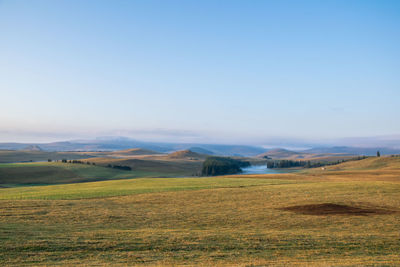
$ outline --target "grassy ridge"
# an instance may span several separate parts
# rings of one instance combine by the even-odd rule
[[[339,170],[355,170],[359,171],[380,170],[378,171],[387,170],[400,170],[400,156],[396,156],[398,157],[371,157],[363,160],[357,161],[353,161],[345,162],[345,163],[329,167],[328,170],[336,171]]]

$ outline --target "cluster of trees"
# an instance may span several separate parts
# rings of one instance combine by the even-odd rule
[[[92,163],[87,161],[87,162],[82,161],[78,160],[72,160],[62,159],[61,162],[64,163],[80,164],[95,165],[96,165],[93,161]],[[115,169],[131,171],[133,169],[129,166],[117,165],[113,165],[109,164],[106,166],[103,167],[113,168]],[[51,162],[50,158],[48,161]]]
[[[270,168],[286,168],[297,167],[301,167],[305,166],[306,162],[304,161],[283,160],[282,160],[268,160],[267,163],[267,167]]]
[[[93,162],[94,163],[80,161],[78,160],[72,160],[62,159],[61,162],[64,163],[80,164],[95,165],[97,165]],[[51,162],[50,158],[48,161]]]
[[[202,166],[202,170],[201,174],[204,176],[210,176],[230,174],[234,174],[242,172],[242,168],[250,166],[250,162],[238,160],[226,157],[207,157]]]
[[[72,160],[62,159],[61,162],[64,163],[80,164],[95,165],[97,165],[93,162],[86,162],[78,160]],[[115,169],[131,171],[133,169],[129,166],[117,165],[113,165],[109,164],[106,166],[103,167],[113,168]],[[51,162],[51,159],[47,160],[50,162]]]
[[[288,168],[295,167],[312,168],[339,164],[344,162],[357,160],[361,160],[367,158],[366,156],[360,156],[353,158],[334,161],[329,162],[313,161],[304,161],[284,160],[271,160],[267,161],[267,167],[270,168]]]

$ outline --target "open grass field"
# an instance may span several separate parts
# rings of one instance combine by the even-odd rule
[[[262,185],[272,185],[293,183],[295,181],[285,180],[282,181],[274,179],[255,179],[229,178],[218,177],[214,178],[140,178],[132,180],[121,180],[71,184],[49,186],[20,187],[1,190],[0,199],[81,199],[133,195],[154,192],[193,190],[238,187],[246,187]]]
[[[154,266],[177,265],[208,266],[255,266],[272,265],[291,266],[296,265],[319,266],[400,266],[400,163],[397,158],[382,158],[358,161],[330,167],[326,170],[309,170],[303,173],[199,178],[181,178],[135,179],[46,186],[6,188],[0,189],[0,266],[47,265],[87,265],[108,266],[145,265]],[[379,169],[387,173],[382,177],[379,173]]]

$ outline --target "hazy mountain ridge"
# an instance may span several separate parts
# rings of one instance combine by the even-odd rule
[[[246,156],[248,157],[268,155],[278,157],[289,157],[293,156],[300,157],[310,154],[325,154],[330,153],[352,155],[376,155],[378,149],[382,155],[396,154],[400,154],[400,149],[393,147],[355,147],[349,146],[315,147],[307,150],[295,151],[280,148],[274,149],[267,149],[260,146],[238,145],[214,144],[178,143],[146,142],[128,138],[118,137],[114,138],[100,138],[92,140],[77,140],[47,143],[0,143],[0,149],[5,150],[25,150],[28,148],[39,148],[44,151],[114,151],[130,149],[134,148],[139,149],[150,150],[155,152],[166,153],[183,150],[190,150],[197,153],[212,155],[237,156]]]
[[[190,147],[189,150],[200,154],[214,155],[215,153],[209,150],[199,147]]]
[[[19,150],[23,150],[29,146],[40,146],[41,149],[45,151],[115,151],[136,148],[155,151],[155,152],[168,153],[176,151],[189,149],[194,147],[195,152],[203,154],[209,154],[233,156],[255,156],[268,150],[261,147],[241,145],[202,144],[186,143],[163,143],[145,142],[127,138],[116,138],[114,139],[79,140],[73,141],[69,141],[46,143],[0,143],[0,149]]]

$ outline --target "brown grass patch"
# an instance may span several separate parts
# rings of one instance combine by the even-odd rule
[[[330,203],[323,203],[321,204],[297,205],[288,207],[280,208],[280,210],[284,210],[306,215],[350,215],[361,216],[378,215],[391,214],[397,212],[393,210],[373,207],[364,208],[346,205]]]

